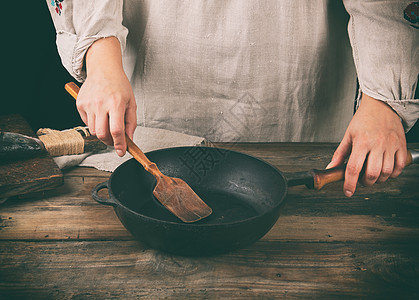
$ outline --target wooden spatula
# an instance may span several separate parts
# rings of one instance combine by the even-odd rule
[[[186,182],[181,179],[167,176],[161,173],[155,163],[151,162],[133,141],[126,135],[127,150],[138,162],[142,164],[144,168],[156,178],[157,183],[153,191],[153,194],[167,209],[184,222],[189,223],[198,221],[210,215],[212,212],[211,208],[196,194]],[[76,99],[79,91],[79,87],[75,83],[71,82],[65,85],[65,89]]]

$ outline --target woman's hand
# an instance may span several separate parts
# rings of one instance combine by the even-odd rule
[[[109,145],[113,145],[118,155],[123,156],[126,150],[125,132],[131,139],[137,125],[136,116],[136,101],[129,81],[122,67],[122,58],[119,41],[115,37],[111,37],[98,40],[90,47],[86,55],[86,64],[87,78],[80,90],[77,100],[77,108],[82,119],[89,128],[92,135],[96,135],[98,139]]]
[[[399,117],[387,104],[363,94],[360,106],[350,123],[340,144],[334,154],[331,162],[326,168],[331,168],[343,164],[345,159],[349,156],[345,173],[344,192],[347,197],[351,197],[354,193],[362,169],[364,173],[360,179],[361,184],[368,186],[372,185],[376,182],[384,182],[390,177],[397,177],[402,171],[405,165],[407,154],[406,142],[404,130]]]

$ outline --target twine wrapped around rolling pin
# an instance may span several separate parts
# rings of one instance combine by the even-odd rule
[[[85,150],[86,138],[91,136],[87,128],[81,126],[70,129],[62,131],[55,130],[47,128],[42,128],[37,131],[38,138],[42,141],[46,149],[52,157],[53,156],[69,155],[80,154],[86,152]]]
[[[38,132],[38,138],[36,138],[14,132],[4,132],[0,130],[0,164],[22,159],[26,159],[41,155],[48,153],[52,156],[58,156],[78,154],[90,152],[96,152],[107,149],[107,145],[106,145],[94,136],[90,135],[87,129],[88,128],[79,127],[63,131],[59,131],[50,129],[40,129]]]

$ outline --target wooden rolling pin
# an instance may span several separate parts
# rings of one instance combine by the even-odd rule
[[[108,147],[94,136],[86,135],[81,132],[77,131],[83,140],[81,150],[77,151],[79,153],[72,153],[67,150],[59,151],[52,151],[50,145],[45,144],[41,139],[36,138],[12,132],[0,132],[0,162],[6,162],[14,160],[25,159],[42,155],[48,153],[53,156],[59,156],[69,154],[79,154],[87,152],[94,152],[105,149]]]

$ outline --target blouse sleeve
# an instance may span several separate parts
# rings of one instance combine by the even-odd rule
[[[56,31],[56,42],[59,54],[64,66],[74,78],[80,82],[85,81],[86,75],[83,64],[85,55],[90,46],[98,39],[114,36],[119,40],[122,52],[124,50],[128,31],[122,24],[122,18],[123,0],[117,0],[47,0],[47,4],[49,8]]]
[[[402,120],[406,132],[413,126],[419,117],[419,99],[415,99],[415,91],[418,83],[419,65],[419,31],[418,8],[412,1],[388,0],[381,1],[367,0],[343,0],[350,17],[348,30],[351,43],[361,91],[374,98],[385,102],[392,107]]]

